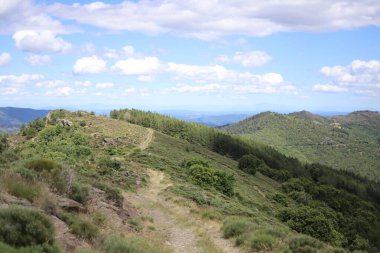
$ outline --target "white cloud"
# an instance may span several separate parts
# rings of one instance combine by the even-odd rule
[[[66,86],[64,87],[59,88],[46,92],[47,95],[64,96],[67,96],[71,95],[74,91],[74,89],[68,86]]]
[[[140,75],[142,76],[138,76],[137,80],[141,82],[150,82],[154,80],[154,76],[146,75]]]
[[[88,87],[92,86],[92,82],[88,80],[84,80],[86,81],[76,81],[75,84],[79,86]]]
[[[124,52],[125,53],[129,56],[133,56],[135,52],[135,51],[134,47],[130,45],[127,45],[122,48],[122,49]]]
[[[51,57],[49,55],[45,55],[31,54],[32,55],[28,55],[25,59],[28,64],[32,66],[38,66],[47,65],[51,63]]]
[[[78,29],[62,25],[61,22],[47,14],[46,9],[47,5],[39,5],[35,4],[33,0],[1,0],[0,9],[0,34],[11,34],[17,31],[24,30],[51,31],[55,33],[68,33],[78,31]]]
[[[120,95],[126,96],[135,95],[144,96],[142,97],[148,96],[152,95],[151,94],[149,90],[149,89],[146,88],[138,89],[131,87],[130,88],[126,88],[122,94]]]
[[[64,53],[71,49],[72,45],[61,38],[57,37],[53,32],[45,30],[46,31],[28,30],[22,30],[14,33],[12,37],[14,40],[16,48],[23,51],[38,53],[48,52],[51,53]]]
[[[14,75],[0,75],[0,84],[5,83],[13,83],[22,84],[27,83],[33,81],[37,81],[43,79],[44,77],[43,75],[35,74],[23,74],[18,76]]]
[[[11,55],[8,53],[4,52],[0,54],[0,67],[5,66],[9,64],[11,60]]]
[[[349,29],[371,25],[380,26],[380,1],[331,0],[311,1],[306,0],[290,1],[277,1],[241,0],[237,1],[223,0],[216,0],[200,1],[196,0],[186,1],[169,0],[161,1],[157,0],[149,1],[138,0],[140,1],[125,1],[115,4],[105,4],[101,2],[97,2],[90,4],[72,4],[72,5],[57,3],[48,7],[48,13],[61,18],[73,20],[81,24],[86,24],[114,31],[125,31],[142,32],[148,34],[170,33],[181,36],[192,37],[205,40],[209,40],[231,35],[264,36],[278,32],[292,32],[296,31],[313,32],[333,31],[343,29]]]
[[[261,66],[269,62],[272,58],[266,52],[260,51],[252,51],[248,52],[237,52],[232,56],[231,57],[224,55],[217,57],[216,60],[217,62],[226,63],[232,63],[239,64],[245,67],[256,67]]]
[[[210,66],[181,64],[170,62],[167,66],[167,72],[176,74],[180,78],[185,78],[193,80],[202,81],[202,82],[216,80],[224,80],[228,78],[232,73],[223,66],[219,65],[214,65]]]
[[[103,89],[107,88],[111,88],[115,86],[114,85],[113,83],[106,82],[108,83],[98,83],[94,86],[97,88]]]
[[[125,60],[120,60],[115,63],[112,68],[114,70],[122,74],[127,75],[152,75],[156,73],[160,70],[161,66],[161,64],[158,58],[154,57],[145,57],[141,58],[129,58]]]
[[[330,79],[330,84],[323,84],[325,85],[318,84],[314,85],[313,90],[317,91],[332,92],[341,92],[350,91],[359,94],[380,93],[378,89],[378,85],[380,84],[380,62],[376,60],[365,61],[359,60],[354,60],[347,66],[341,66],[339,65],[330,67],[326,66],[321,68],[320,73],[329,79]]]
[[[105,71],[106,69],[106,61],[102,59],[95,55],[94,55],[90,57],[85,57],[78,59],[75,63],[73,67],[73,72],[77,74],[97,74]]]
[[[55,87],[67,85],[66,81],[60,80],[49,80],[45,81],[39,82],[36,84],[36,87],[45,88],[53,88]]]
[[[23,74],[21,75],[0,75],[0,95],[13,95],[19,92],[22,87],[27,84],[43,79],[44,77],[43,75],[33,74]]]
[[[347,90],[346,88],[335,85],[323,84],[317,84],[313,86],[312,90],[314,91],[331,92],[346,92]]]

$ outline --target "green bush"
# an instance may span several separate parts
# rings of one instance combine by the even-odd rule
[[[54,243],[54,226],[46,216],[36,211],[21,208],[12,207],[8,208],[0,209],[0,241],[5,243],[13,247],[17,247],[40,246],[44,249],[49,249]]]
[[[51,160],[45,159],[35,159],[37,160],[32,160],[27,162],[25,165],[26,168],[37,171],[38,172],[49,172],[56,168],[60,168],[60,165],[59,165],[55,162]]]
[[[104,248],[107,253],[156,253],[160,252],[160,249],[159,249],[153,245],[150,244],[143,239],[138,237],[124,237],[117,235],[110,235],[105,239],[104,244]]]
[[[38,132],[45,128],[45,121],[42,119],[38,117],[32,122],[22,126],[20,130],[20,131],[22,135],[27,137],[28,139],[36,136]]]
[[[242,218],[240,218],[232,217],[225,220],[223,224],[223,236],[226,238],[235,237],[240,235],[248,231],[248,230],[252,225],[252,223],[246,219]]]
[[[272,236],[268,234],[255,234],[257,233],[253,234],[247,239],[247,243],[248,243],[252,250],[259,251],[263,250],[268,251],[272,250],[273,246],[275,242],[275,238]]]
[[[249,174],[254,175],[255,175],[257,168],[261,166],[263,163],[262,161],[255,156],[250,154],[249,154],[241,157],[238,162],[238,168],[243,171]]]
[[[120,170],[122,165],[123,164],[119,161],[118,160],[112,159],[108,156],[101,158],[98,163],[98,166],[100,170],[100,173],[104,175],[108,174],[114,170]]]
[[[51,245],[45,244],[42,246],[35,246],[23,247],[15,248],[17,247],[12,247],[9,245],[0,242],[0,252],[3,253],[58,253],[62,252],[60,248],[55,245]]]
[[[71,198],[76,201],[80,203],[85,204],[87,201],[89,197],[89,188],[88,186],[78,182],[75,182],[72,186],[70,197]]]
[[[98,234],[98,228],[90,222],[81,218],[78,216],[73,214],[67,213],[62,213],[58,216],[64,221],[68,224],[72,233],[77,235],[88,240],[93,240]]]
[[[40,195],[41,190],[39,186],[31,182],[26,181],[16,176],[7,176],[7,177],[0,179],[1,184],[3,184],[3,186],[8,193],[14,196],[32,201],[37,197]]]
[[[209,167],[208,163],[201,160],[193,159],[186,163],[187,168],[191,178],[194,183],[201,186],[206,187],[210,186],[215,188],[217,190],[228,196],[233,196],[233,188],[235,180],[234,176],[221,171],[215,170]]]
[[[277,194],[273,195],[272,199],[283,206],[287,207],[288,205],[288,200],[286,196],[284,194],[276,193]]]
[[[287,223],[290,227],[298,232],[303,233],[333,244],[339,246],[346,240],[336,229],[336,222],[333,217],[323,210],[306,206],[298,206],[300,207],[286,208],[280,211],[279,216],[280,220]]]
[[[289,243],[289,248],[295,253],[313,253],[322,252],[320,251],[323,247],[323,243],[322,243],[316,239],[310,237],[304,236],[299,236],[297,237],[292,239]]]
[[[82,127],[86,126],[86,122],[82,120],[82,121],[79,122],[79,125]]]
[[[28,181],[33,181],[37,180],[38,177],[38,173],[36,171],[28,169],[24,167],[18,167],[13,170],[13,172],[19,175],[23,178]]]

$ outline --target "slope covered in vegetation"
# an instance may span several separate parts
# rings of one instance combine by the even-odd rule
[[[304,166],[295,159],[289,158],[266,146],[253,144],[213,129],[146,112],[122,110],[110,113],[114,119],[99,117],[83,112],[70,113],[60,110],[49,114],[42,125],[38,121],[27,125],[22,133],[1,139],[0,160],[0,252],[97,252],[106,253],[129,252],[335,252],[354,250],[377,252],[379,248],[379,186],[358,177],[335,171],[327,167],[316,164]],[[37,226],[40,230],[25,237],[23,226]],[[16,236],[6,237],[11,232]],[[46,225],[39,227],[39,221]]]
[[[303,111],[286,115],[269,112],[259,114],[237,123],[221,128],[226,132],[239,135],[249,140],[254,140],[271,146],[283,153],[289,156],[295,157],[304,162],[315,162],[324,164],[340,170],[349,171],[375,181],[380,180],[380,115],[376,112],[361,111],[352,113],[344,116],[328,117],[324,117]]]
[[[1,107],[3,108],[0,108],[0,132],[17,132],[23,124],[33,121],[34,119],[38,117],[42,118],[46,116],[49,111],[47,110],[37,110],[26,108],[5,107]]]

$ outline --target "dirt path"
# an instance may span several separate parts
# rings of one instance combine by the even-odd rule
[[[220,222],[212,221],[207,221],[195,218],[188,207],[182,206],[164,197],[162,193],[167,187],[171,186],[163,172],[148,169],[148,173],[150,178],[150,183],[148,187],[140,190],[137,194],[125,193],[125,198],[134,205],[139,208],[142,213],[153,218],[155,229],[158,234],[163,235],[163,240],[165,240],[165,244],[172,248],[174,253],[198,253],[202,252],[227,253],[237,253],[241,252],[239,248],[234,247],[232,242],[223,238],[221,231],[221,226]]]
[[[146,138],[143,142],[138,145],[138,146],[141,150],[145,150],[149,145],[153,139],[154,130],[149,128],[147,128],[147,134]]]

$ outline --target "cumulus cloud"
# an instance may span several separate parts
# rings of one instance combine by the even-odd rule
[[[39,82],[35,85],[38,87],[43,88],[41,87],[46,88],[53,88],[55,87],[67,85],[67,83],[65,81],[61,80],[48,80],[46,81]]]
[[[47,65],[51,63],[51,57],[49,55],[45,55],[31,54],[32,55],[28,55],[25,59],[28,64],[32,66],[38,66]]]
[[[260,51],[251,51],[249,52],[236,52],[233,56],[229,56],[223,55],[216,58],[216,61],[222,63],[232,63],[239,64],[245,67],[256,67],[264,65],[269,62],[272,58],[266,52]]]
[[[380,92],[379,86],[380,82],[380,62],[376,60],[365,61],[359,60],[353,60],[350,65],[344,66],[339,65],[335,66],[326,66],[321,68],[320,73],[330,80],[330,84],[317,84],[313,86],[313,90],[317,91],[328,92],[345,92],[349,91],[360,94],[379,94]]]
[[[46,92],[47,95],[60,96],[67,96],[71,95],[74,91],[74,89],[68,86],[64,86],[66,87],[63,87],[52,90]]]
[[[190,65],[184,64],[168,63],[167,72],[173,74],[175,80],[183,80],[185,79],[191,81],[196,84],[177,85],[164,90],[165,94],[170,91],[183,93],[188,92],[224,92],[247,93],[275,93],[280,92],[284,93],[297,94],[298,91],[296,87],[289,83],[285,82],[284,78],[279,73],[268,73],[260,75],[249,72],[242,72],[226,69],[225,67],[218,65],[205,66],[199,65]]]
[[[92,82],[88,80],[84,80],[86,81],[76,81],[75,84],[79,86],[88,87],[92,86]]]
[[[21,75],[0,75],[0,95],[12,95],[18,93],[23,86],[29,83],[33,82],[38,81],[44,78],[44,76],[43,75],[33,74],[23,74]]]
[[[380,26],[380,1],[331,0],[313,1],[302,0],[296,1],[279,1],[271,0],[267,1],[251,0],[229,1],[230,0],[184,1],[169,0],[163,1],[156,0],[150,1],[138,1],[125,1],[115,4],[107,4],[100,2],[88,4],[65,4],[57,3],[48,7],[48,13],[61,18],[74,20],[78,23],[90,25],[114,31],[128,31],[141,32],[149,34],[170,33],[177,35],[209,40],[225,36],[238,34],[252,36],[264,36],[278,32],[300,31],[311,32],[331,31],[372,25]]]
[[[0,53],[0,67],[5,66],[9,64],[11,60],[11,55],[9,53],[3,52],[4,53]]]
[[[46,5],[38,5],[32,0],[2,0],[0,6],[0,34],[10,34],[15,32],[19,30],[29,30],[48,31],[52,31],[56,33],[68,33],[78,31],[78,29],[71,27],[64,26],[59,20],[54,18],[50,15],[46,13]]]
[[[12,37],[14,40],[16,48],[23,51],[38,53],[48,52],[51,53],[64,53],[71,49],[72,45],[61,38],[57,37],[53,32],[47,30],[43,31],[31,30],[22,30],[14,33]]]
[[[115,63],[112,68],[115,71],[125,75],[150,75],[154,74],[160,70],[161,66],[161,64],[158,58],[154,57],[144,57],[142,58],[129,58],[125,60],[120,60]]]
[[[97,74],[105,71],[106,69],[106,61],[102,59],[95,55],[92,55],[94,56],[79,58],[75,63],[73,67],[73,72],[77,74]]]

